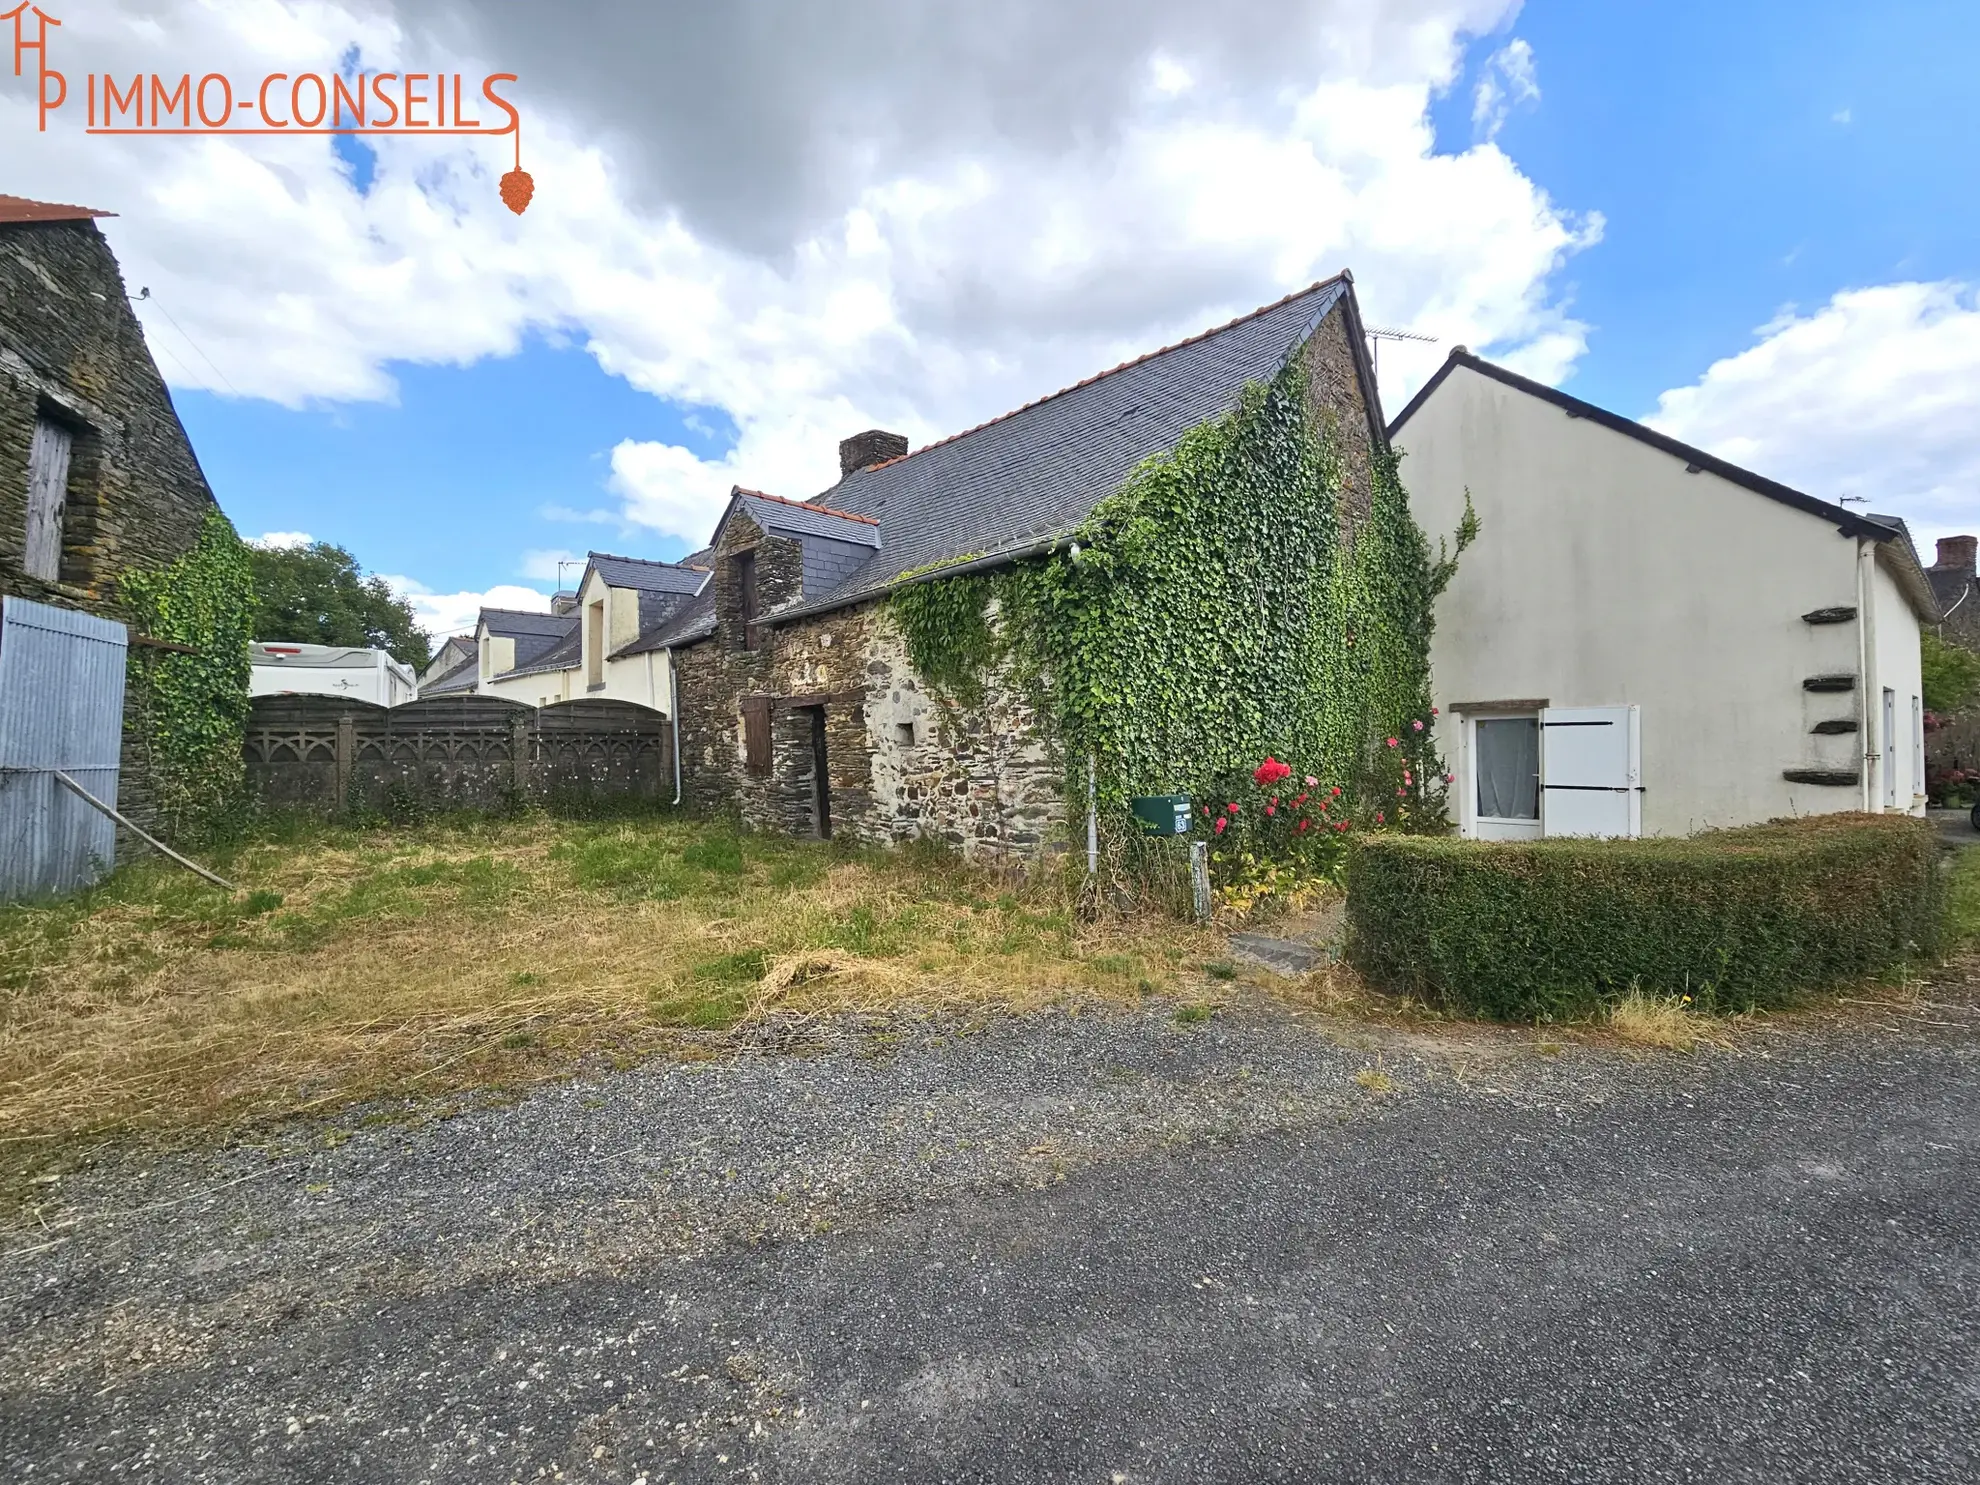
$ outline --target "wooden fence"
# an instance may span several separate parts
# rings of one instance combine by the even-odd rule
[[[626,702],[588,699],[537,708],[492,696],[445,696],[391,708],[333,697],[285,695],[254,698],[243,750],[250,789],[263,803],[335,813],[355,809],[400,813],[461,809],[502,809],[526,802],[672,798],[671,723],[657,711]]]

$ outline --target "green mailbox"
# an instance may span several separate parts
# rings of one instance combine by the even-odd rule
[[[1166,795],[1133,797],[1130,802],[1132,814],[1146,834],[1165,837],[1187,835],[1191,827],[1191,798],[1183,793]]]

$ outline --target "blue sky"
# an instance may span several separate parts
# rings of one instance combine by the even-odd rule
[[[301,532],[347,545],[366,567],[457,596],[521,582],[547,594],[556,551],[681,556],[729,478],[805,497],[829,479],[832,439],[875,421],[926,437],[955,429],[1191,328],[1349,262],[1367,299],[1405,283],[1407,322],[1441,340],[1429,361],[1396,363],[1390,410],[1455,339],[1515,361],[1548,345],[1573,391],[1636,417],[1673,389],[1701,388],[1674,431],[1703,443],[1755,436],[1753,463],[1825,497],[1867,487],[1927,533],[1980,519],[1980,410],[1972,397],[1924,429],[1889,422],[1843,447],[1851,416],[1867,403],[1925,404],[1918,391],[1821,376],[1821,354],[1842,370],[1977,341],[1980,219],[1971,59],[1980,54],[1980,6],[1944,3],[1747,5],[1536,0],[1464,44],[1460,77],[1427,103],[1438,155],[1473,154],[1474,169],[1439,203],[1394,127],[1366,166],[1352,132],[1284,123],[1265,78],[1241,104],[1211,52],[1153,39],[1156,87],[1122,111],[1152,137],[1176,109],[1203,105],[1176,125],[1242,128],[1226,176],[1242,182],[1244,149],[1260,150],[1251,247],[1189,243],[1188,273],[1136,213],[1151,208],[1131,149],[1082,118],[1055,140],[989,139],[925,113],[892,135],[881,118],[860,151],[805,164],[779,189],[777,140],[706,173],[649,158],[646,93],[613,91],[611,46],[581,56],[559,92],[555,57],[531,51],[547,81],[530,102],[540,204],[522,224],[447,192],[466,180],[486,195],[488,161],[465,154],[445,172],[394,145],[265,158],[265,168],[324,235],[321,250],[238,239],[199,260],[217,221],[131,211],[112,234],[132,282],[160,285],[148,327],[208,475],[243,533]],[[1269,147],[1294,137],[1322,163],[1402,184],[1355,198],[1347,211],[1389,215],[1345,227],[1307,263],[1285,244],[1330,231],[1298,217],[1313,192],[1282,189]],[[1056,296],[1068,274],[1037,262],[1046,224],[1083,199],[1086,281],[1148,301],[1081,336],[1057,331],[1098,299]],[[901,181],[932,191],[955,158],[988,175],[992,216],[958,215],[946,236],[890,209]],[[1776,400],[1700,379],[1789,322],[1807,321],[1775,349],[1797,367]],[[1523,42],[1538,96],[1508,98],[1496,133],[1477,122],[1478,87]],[[330,53],[389,59],[404,35],[336,21]],[[411,190],[456,212],[455,237],[403,227]],[[870,335],[848,339],[837,315],[869,291],[893,302]],[[1407,44],[1367,0],[1329,0],[1358,16],[1377,51]],[[730,148],[723,128],[691,118],[676,143],[689,152]],[[1787,407],[1785,388],[1837,383],[1834,407]],[[480,43],[491,55],[534,45],[490,18]],[[1487,13],[1502,0],[1407,0],[1455,16]],[[1901,473],[1877,477],[1891,446],[1912,451]],[[1841,308],[1835,296],[1882,287],[1888,296]],[[824,94],[798,139],[833,115]],[[1351,111],[1376,118],[1379,93],[1366,91]],[[1598,212],[1600,241],[1569,241]]]

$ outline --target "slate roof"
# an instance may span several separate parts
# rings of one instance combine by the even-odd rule
[[[478,655],[470,653],[466,658],[442,674],[429,681],[420,682],[417,695],[422,699],[430,696],[471,692],[476,689],[479,677]]]
[[[577,613],[551,614],[483,607],[480,611],[480,623],[487,626],[491,636],[509,638],[515,641],[515,666],[500,675],[511,675],[539,665],[551,650],[577,635],[580,621]]]
[[[606,553],[588,552],[588,564],[609,586],[646,592],[692,596],[710,576],[706,571],[697,571],[680,564],[623,557]]]
[[[1271,378],[1337,303],[1346,308],[1350,341],[1359,348],[1362,333],[1345,273],[1217,328],[1128,362],[918,451],[851,473],[817,499],[841,514],[832,527],[811,533],[844,539],[850,517],[865,517],[878,538],[877,550],[831,590],[763,618],[772,625],[837,608],[887,592],[905,573],[943,562],[1023,555],[1073,531],[1146,457],[1172,449],[1189,429],[1228,410],[1248,383]],[[1364,389],[1371,411],[1371,435],[1379,442],[1383,436],[1372,381]],[[759,500],[749,492],[738,492],[738,500]]]
[[[742,508],[762,530],[801,537],[827,538],[877,549],[882,543],[877,519],[873,515],[852,513],[818,503],[822,496],[811,502],[798,502],[737,486],[732,491],[732,504],[718,525],[714,542],[719,543],[721,526],[735,509]]]
[[[684,603],[667,621],[620,650],[619,655],[630,655],[690,644],[710,636],[715,632],[716,624],[714,595],[711,587]]]
[[[1963,567],[1944,567],[1935,565],[1925,571],[1944,616],[1950,617],[1955,607],[1966,601],[1973,592],[1980,591],[1980,582],[1976,582],[1974,571]]]
[[[520,676],[574,669],[581,663],[581,628],[574,622],[568,635],[556,641],[547,649],[536,652],[531,658],[498,675],[495,679],[507,679]],[[520,657],[521,645],[519,640],[518,649]]]

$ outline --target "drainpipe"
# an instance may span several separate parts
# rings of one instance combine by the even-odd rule
[[[1856,567],[1857,625],[1859,655],[1860,765],[1860,801],[1863,812],[1875,812],[1877,805],[1876,761],[1882,744],[1876,738],[1876,730],[1881,728],[1881,697],[1873,704],[1875,692],[1873,668],[1874,650],[1874,623],[1872,613],[1875,542],[1859,536]]]
[[[669,662],[670,710],[671,715],[675,790],[672,804],[677,807],[682,801],[682,772],[680,746],[680,732],[677,671],[670,648],[666,653]]]

